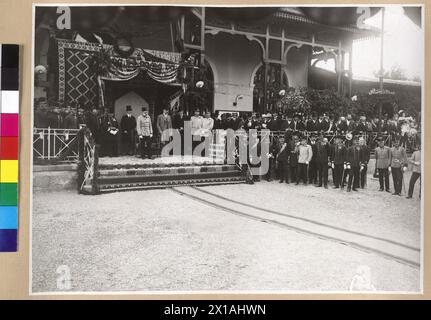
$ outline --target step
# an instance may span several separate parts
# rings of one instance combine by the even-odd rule
[[[157,189],[168,188],[176,186],[193,185],[206,186],[210,185],[231,184],[235,184],[244,183],[245,179],[242,177],[219,177],[221,178],[200,179],[178,180],[154,181],[139,183],[122,183],[107,185],[100,185],[100,193],[104,193],[122,191],[133,191],[151,189]]]
[[[179,180],[204,179],[213,178],[219,178],[243,176],[242,175],[241,171],[237,170],[229,170],[231,171],[209,172],[187,173],[179,173],[159,175],[130,175],[122,176],[124,175],[116,176],[99,176],[97,180],[99,185],[123,182],[147,182],[156,181]]]
[[[233,171],[238,170],[237,165],[210,165],[208,166],[196,166],[174,167],[162,167],[140,168],[126,168],[124,167],[112,169],[99,168],[99,177],[112,176],[143,176],[166,175],[189,174],[196,174],[206,172],[220,172]]]
[[[206,161],[195,163],[197,162],[182,162],[160,163],[161,162],[153,163],[141,163],[119,164],[103,164],[99,163],[98,167],[100,171],[101,170],[125,169],[134,169],[157,168],[166,168],[189,167],[193,167],[197,166],[201,167],[210,166],[214,166],[225,165],[224,160],[215,159],[212,161]]]

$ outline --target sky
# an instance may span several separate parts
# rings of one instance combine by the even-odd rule
[[[404,70],[407,77],[412,78],[416,76],[421,78],[423,71],[424,45],[423,30],[415,24],[404,14],[401,6],[388,6],[385,10],[384,54],[384,70],[390,70],[393,65],[398,65]],[[352,67],[354,77],[361,77],[374,78],[374,71],[380,70],[380,37],[373,39],[355,41],[353,47],[353,59]],[[379,13],[365,21],[365,23],[379,28],[381,27],[381,10]],[[328,68],[333,70],[333,62],[325,64],[320,62],[317,66]]]

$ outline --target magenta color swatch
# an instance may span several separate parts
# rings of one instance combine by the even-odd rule
[[[0,134],[2,137],[9,136],[18,136],[19,122],[18,114],[7,114],[3,113],[2,115],[1,113],[1,124],[0,126],[1,130],[1,134]]]

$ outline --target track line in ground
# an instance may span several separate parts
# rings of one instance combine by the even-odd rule
[[[385,242],[389,243],[415,251],[420,252],[420,248],[415,247],[404,244],[393,240],[372,235],[340,227],[335,226],[314,220],[276,211],[269,209],[249,204],[236,200],[231,199],[203,189],[201,187],[193,186],[189,186],[192,188],[201,192],[223,200],[227,201],[247,207],[248,207],[271,214],[285,217],[303,221],[313,224],[344,232],[353,234],[368,238]]]
[[[417,268],[420,268],[420,263],[391,254],[384,251],[368,247],[356,242],[349,241],[321,234],[311,231],[274,220],[261,217],[249,214],[215,203],[180,190],[178,190],[174,187],[170,189],[170,190],[180,195],[202,203],[208,206],[228,212],[248,219],[271,224],[290,230],[294,231],[323,240],[328,240],[368,253],[373,253],[390,260],[398,262],[402,264]]]

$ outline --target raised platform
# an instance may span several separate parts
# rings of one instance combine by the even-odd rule
[[[210,185],[221,184],[244,183],[245,179],[241,171],[235,164],[231,165],[225,164],[223,160],[203,157],[181,156],[162,157],[153,159],[143,159],[132,156],[124,156],[120,157],[107,157],[99,158],[99,162],[97,176],[97,181],[98,193],[133,190],[161,188],[171,187],[181,185]],[[88,194],[91,186],[85,186],[83,191]]]

